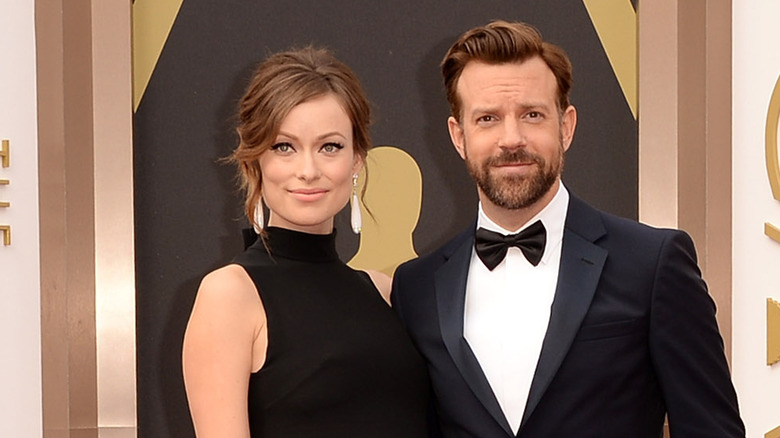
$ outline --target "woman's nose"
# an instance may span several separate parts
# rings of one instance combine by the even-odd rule
[[[316,180],[321,174],[316,158],[311,154],[301,154],[299,160],[297,170],[296,168],[298,178],[305,181],[309,181]]]

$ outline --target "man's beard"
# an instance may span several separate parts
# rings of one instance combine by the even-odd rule
[[[558,156],[553,158],[552,162],[548,163],[540,156],[529,152],[524,148],[519,148],[512,150],[504,150],[498,156],[486,158],[481,164],[469,160],[467,151],[468,147],[464,144],[464,154],[468,171],[481,190],[493,204],[506,209],[520,209],[529,207],[541,199],[551,188],[562,173],[564,161],[564,152],[562,138],[559,142]],[[493,166],[514,163],[533,163],[537,168],[534,172],[528,175],[505,175],[501,176],[491,172]]]

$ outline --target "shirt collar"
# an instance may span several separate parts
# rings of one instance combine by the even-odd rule
[[[547,262],[552,253],[551,248],[555,248],[562,240],[569,201],[569,194],[562,181],[559,185],[558,190],[553,198],[541,211],[516,230],[507,230],[497,224],[486,215],[480,201],[477,223],[477,228],[483,228],[506,235],[510,234],[514,234],[523,230],[538,220],[541,220],[545,228],[547,239],[544,254],[542,258],[543,264]]]

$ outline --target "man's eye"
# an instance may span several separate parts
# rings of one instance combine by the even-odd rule
[[[291,144],[285,142],[281,142],[281,143],[274,144],[271,148],[272,150],[284,153],[292,151],[292,147]]]
[[[482,115],[484,116],[480,116],[477,120],[477,122],[488,123],[486,122],[491,122],[495,121],[495,117],[491,115]]]

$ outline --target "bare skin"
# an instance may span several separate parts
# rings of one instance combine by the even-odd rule
[[[247,395],[250,374],[260,369],[264,361],[267,344],[267,329],[264,308],[253,283],[241,266],[229,265],[208,274],[201,283],[184,338],[183,353],[183,373],[191,412],[197,436],[203,438],[222,436],[249,438]]]
[[[459,120],[453,117],[448,118],[448,126],[452,142],[460,156],[470,164],[479,167],[487,161],[521,149],[545,162],[558,176],[550,188],[536,201],[520,208],[507,208],[494,202],[478,186],[478,195],[486,214],[499,225],[508,230],[516,230],[538,213],[551,201],[560,183],[560,169],[554,169],[571,143],[576,125],[576,110],[572,105],[560,112],[557,106],[557,83],[554,75],[541,58],[535,57],[523,62],[500,64],[489,64],[473,61],[466,65],[458,81],[457,89],[462,105],[462,113]],[[524,188],[522,183],[506,183],[510,178],[528,180],[535,174],[542,171],[537,163],[530,161],[514,161],[488,166],[488,174],[494,178],[499,186]],[[515,198],[523,198],[522,193]]]

